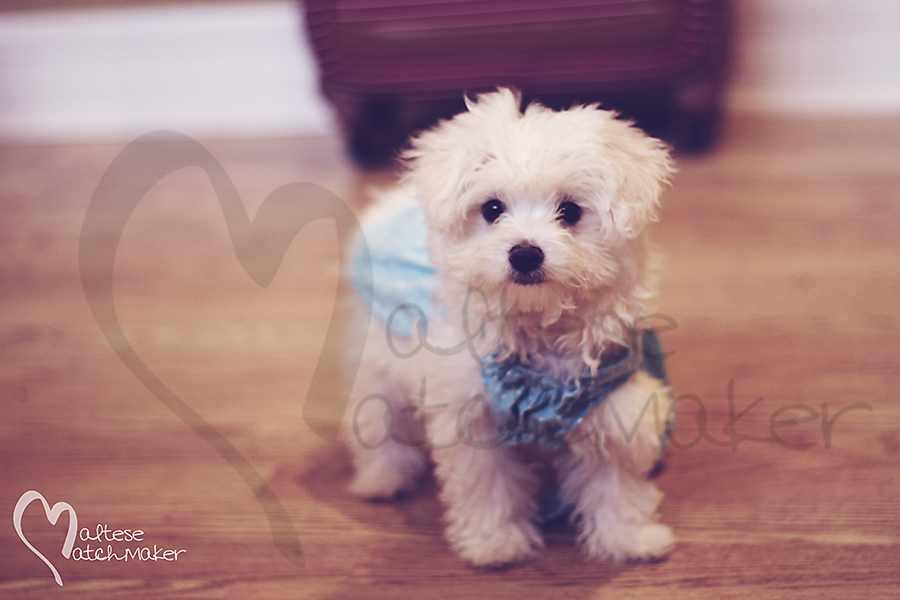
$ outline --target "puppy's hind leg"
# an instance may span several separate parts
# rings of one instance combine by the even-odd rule
[[[416,414],[415,406],[399,401],[404,395],[393,385],[389,390],[391,396],[374,393],[364,397],[353,404],[345,415],[344,430],[345,440],[352,453],[355,474],[349,488],[350,492],[361,497],[372,499],[390,499],[399,493],[411,490],[427,467],[427,459],[421,447],[422,429]]]

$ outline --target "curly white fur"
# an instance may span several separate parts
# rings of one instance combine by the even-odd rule
[[[372,319],[364,357],[344,423],[345,437],[353,452],[355,475],[350,490],[367,498],[389,498],[412,487],[433,458],[445,508],[446,536],[454,551],[473,565],[503,565],[531,557],[543,544],[535,519],[539,477],[517,449],[497,443],[497,423],[485,404],[479,361],[493,354],[514,355],[561,382],[597,369],[606,354],[627,336],[628,324],[653,311],[658,265],[642,231],[655,217],[662,188],[673,169],[665,146],[595,105],[555,112],[534,103],[521,112],[519,96],[505,88],[466,102],[469,110],[416,137],[404,157],[408,168],[403,184],[385,204],[420,203],[427,222],[429,256],[441,275],[437,291],[440,310],[428,316],[428,348],[418,340],[387,339],[384,325]],[[566,449],[551,458],[564,499],[572,504],[581,546],[590,557],[645,561],[665,556],[675,543],[671,530],[656,521],[661,494],[646,476],[660,455],[659,413],[665,414],[672,397],[663,382],[639,371],[570,432]],[[524,284],[511,266],[510,249],[522,244],[542,249],[542,263]],[[574,224],[561,221],[560,205],[567,202],[577,203],[581,215]],[[487,201],[500,201],[503,213],[491,222],[481,212]],[[385,213],[384,203],[372,213]]]

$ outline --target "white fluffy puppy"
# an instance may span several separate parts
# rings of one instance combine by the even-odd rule
[[[658,460],[665,441],[671,396],[660,367],[655,338],[638,325],[651,311],[656,289],[655,262],[641,232],[655,217],[661,191],[673,168],[665,145],[593,105],[556,112],[534,103],[521,112],[519,95],[504,88],[467,102],[468,111],[417,136],[404,156],[408,168],[402,185],[379,202],[364,221],[368,252],[356,255],[354,281],[374,314],[343,426],[356,468],[350,491],[367,498],[389,498],[414,486],[432,459],[445,507],[446,539],[459,556],[474,565],[503,565],[526,559],[542,548],[538,511],[542,480],[534,463],[536,454],[553,467],[559,499],[570,507],[581,545],[589,557],[648,561],[667,555],[675,542],[670,528],[656,521],[661,494],[647,475]]]

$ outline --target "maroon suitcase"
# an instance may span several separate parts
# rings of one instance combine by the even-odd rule
[[[506,0],[447,1],[411,0],[306,0],[307,27],[319,65],[323,92],[337,110],[355,157],[365,165],[388,161],[411,132],[463,109],[462,97],[502,85],[518,87],[527,101],[533,99],[561,109],[576,102],[599,102],[638,122],[650,133],[666,139],[683,152],[701,150],[712,141],[719,118],[728,41],[727,0]]]

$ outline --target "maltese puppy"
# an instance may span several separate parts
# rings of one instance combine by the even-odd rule
[[[578,106],[558,112],[533,103],[522,112],[518,93],[502,89],[467,101],[467,111],[415,137],[403,157],[407,169],[401,186],[383,195],[363,219],[363,232],[352,266],[352,279],[361,297],[366,345],[342,426],[356,468],[350,491],[365,498],[386,499],[412,489],[433,463],[445,510],[446,538],[459,557],[475,566],[502,566],[533,557],[543,545],[540,526],[553,499],[578,529],[577,541],[589,557],[626,561],[660,559],[674,547],[673,533],[656,519],[661,493],[647,476],[659,460],[670,426],[672,398],[665,379],[658,341],[648,323],[656,290],[657,262],[642,232],[655,217],[661,191],[673,169],[666,146],[596,106]]]

